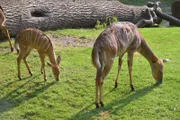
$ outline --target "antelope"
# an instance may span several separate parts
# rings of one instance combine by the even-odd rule
[[[59,64],[60,65],[61,58],[62,57],[58,56],[56,61],[56,58],[51,41],[48,36],[47,36],[41,31],[37,29],[31,28],[27,28],[16,36],[15,44],[14,46],[17,51],[19,54],[18,58],[17,59],[18,77],[19,79],[23,79],[21,78],[20,67],[20,63],[23,58],[23,60],[28,70],[30,75],[32,76],[32,73],[30,68],[27,63],[26,59],[28,55],[29,55],[32,50],[32,49],[36,49],[38,52],[40,56],[41,64],[41,73],[44,73],[44,81],[46,81],[47,80],[46,75],[45,68],[45,64],[44,62],[45,56],[48,56],[50,61],[48,64],[52,69],[52,71],[56,80],[59,81],[60,68]]]
[[[96,75],[96,83],[95,81],[96,87],[96,98],[95,102],[96,108],[99,108],[98,97],[98,89],[100,92],[100,104],[102,108],[104,106],[103,99],[103,86],[104,78],[106,77],[110,70],[114,61],[115,57],[118,56],[119,58],[118,66],[118,70],[115,82],[115,88],[117,88],[117,83],[122,64],[122,59],[123,55],[127,52],[128,56],[128,61],[127,59],[130,81],[130,86],[132,91],[136,90],[135,89],[133,84],[132,75],[133,56],[135,52],[139,52],[140,54],[146,58],[150,65],[152,70],[152,75],[159,85],[160,84],[162,83],[164,68],[164,62],[166,62],[166,60],[160,60],[153,52],[147,43],[138,30],[138,29],[134,24],[127,22],[115,22],[117,23],[113,23],[109,26],[99,35],[94,44],[92,52],[92,62],[94,66],[95,66],[97,70]]]
[[[9,33],[5,25],[6,19],[4,13],[4,12],[1,6],[0,7],[0,28],[4,33],[8,39],[11,50],[11,52],[13,52],[13,48],[10,37]]]

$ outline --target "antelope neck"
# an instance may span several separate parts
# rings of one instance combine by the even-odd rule
[[[141,41],[141,47],[139,53],[140,51],[140,55],[141,53],[149,62],[151,64],[153,60],[153,56],[155,58],[157,58],[153,52],[144,39]]]
[[[56,59],[54,51],[50,51],[52,52],[48,52],[48,56],[50,61],[53,65],[56,65]]]

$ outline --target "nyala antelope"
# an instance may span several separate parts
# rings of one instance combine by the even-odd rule
[[[2,8],[0,5],[0,29],[3,33],[4,31],[4,33],[8,39],[10,45],[11,51],[12,52],[13,52],[13,48],[10,37],[9,33],[5,25],[6,19]]]
[[[97,70],[96,77],[96,83],[95,81],[96,87],[96,98],[95,103],[97,108],[99,107],[98,98],[98,90],[100,90],[100,103],[102,107],[104,106],[103,101],[103,82],[105,77],[106,77],[110,70],[116,56],[119,56],[118,69],[118,70],[115,82],[115,88],[117,87],[117,83],[119,74],[122,64],[122,58],[123,56],[127,51],[128,55],[128,61],[127,59],[129,72],[130,80],[130,86],[132,91],[134,91],[135,90],[132,79],[132,72],[133,56],[136,51],[138,52],[147,59],[151,67],[152,71],[152,75],[157,82],[158,83],[162,83],[164,68],[163,60],[158,59],[158,58],[153,52],[147,43],[138,30],[138,29],[134,24],[127,22],[116,22],[107,27],[98,37],[95,42],[93,47],[92,54],[92,62],[94,66],[95,66]]]
[[[45,60],[44,62],[45,56],[48,56],[50,61],[48,64],[52,69],[52,71],[56,80],[59,81],[60,67],[59,67],[61,59],[59,55],[57,58],[57,61],[56,59],[55,52],[54,54],[53,46],[50,39],[41,31],[36,29],[30,28],[28,28],[23,31],[16,36],[15,44],[14,46],[17,51],[19,54],[18,58],[17,59],[18,74],[18,78],[21,79],[20,68],[20,63],[22,59],[23,59],[26,66],[28,70],[30,75],[32,75],[31,69],[30,68],[27,63],[26,59],[28,55],[29,55],[32,50],[32,49],[36,49],[38,52],[40,56],[41,64],[41,73],[44,73],[44,78],[45,82],[47,80],[46,76],[45,67]]]

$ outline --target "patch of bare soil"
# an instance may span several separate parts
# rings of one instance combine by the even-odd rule
[[[95,40],[92,39],[82,38],[71,36],[62,35],[58,37],[54,37],[53,35],[49,34],[48,35],[51,40],[53,44],[53,45],[57,46],[66,47],[92,47],[94,43]]]
[[[110,115],[110,112],[108,111],[104,111],[100,113],[101,118],[105,119],[106,118]]]

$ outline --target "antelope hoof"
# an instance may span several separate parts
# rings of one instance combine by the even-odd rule
[[[130,87],[131,85],[131,91],[135,91],[134,85],[131,84]]]
[[[14,50],[13,46],[11,49],[11,52],[15,51]]]
[[[117,88],[118,84],[119,83],[115,83],[115,88]]]
[[[44,79],[45,83],[47,80],[46,76]]]
[[[162,84],[162,80],[158,80],[160,81],[156,81],[157,86],[158,85]]]
[[[21,80],[23,79],[19,76],[18,75],[19,80]]]
[[[99,104],[97,102],[96,104],[95,102],[96,108],[99,108]]]
[[[32,76],[34,74],[31,72],[28,73]]]
[[[101,107],[104,107],[104,103],[102,101],[101,103],[100,101]]]

